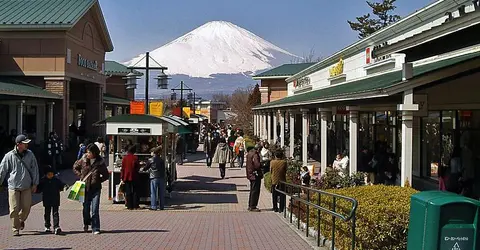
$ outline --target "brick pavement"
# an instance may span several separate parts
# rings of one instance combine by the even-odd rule
[[[246,212],[248,197],[248,182],[245,178],[245,169],[227,168],[227,179],[220,179],[218,167],[208,168],[199,160],[178,167],[179,179],[171,198],[167,200],[167,211],[152,211],[146,210],[126,211],[122,204],[113,205],[107,198],[107,189],[104,189],[100,210],[103,235],[95,235],[82,232],[81,208],[80,204],[66,200],[64,193],[60,211],[61,225],[66,234],[64,237],[41,233],[43,226],[43,208],[41,203],[35,205],[21,237],[12,237],[8,215],[0,212],[0,249],[100,249],[104,248],[117,249],[276,249],[312,249],[309,245],[281,219],[278,214],[268,211],[271,207],[271,200],[269,192],[262,188],[259,206],[263,211],[259,213]],[[6,201],[5,192],[0,194],[0,210],[4,209]],[[61,178],[70,179],[69,172],[63,172]]]

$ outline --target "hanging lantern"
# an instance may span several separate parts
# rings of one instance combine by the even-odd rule
[[[160,89],[167,89],[168,87],[168,79],[170,79],[162,70],[155,79],[157,79],[157,87]]]
[[[128,89],[136,89],[137,85],[137,79],[141,79],[137,77],[138,75],[132,72],[130,72],[126,77],[122,78],[127,80],[125,84],[127,90]]]
[[[171,100],[174,101],[176,100],[176,94],[177,93],[173,92],[171,94]]]

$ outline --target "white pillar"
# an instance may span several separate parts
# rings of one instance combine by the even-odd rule
[[[272,112],[270,111],[268,111],[266,118],[267,116],[267,134],[266,138],[267,142],[271,143],[272,139],[271,141],[272,133],[272,118],[271,120]]]
[[[23,134],[23,114],[25,101],[23,100],[22,100],[17,107],[18,107],[17,116],[17,134]]]
[[[273,114],[273,134],[272,143],[275,144],[276,144],[278,136],[277,138],[277,128],[278,118],[277,120],[278,111],[276,112],[271,113]]]
[[[397,109],[402,111],[402,146],[401,173],[401,182],[402,188],[407,182],[411,187],[412,183],[413,150],[413,112],[418,110],[418,105],[413,103],[413,90],[408,90],[404,92],[403,99],[403,104],[398,105]]]
[[[285,145],[285,113],[283,110],[280,110],[280,142],[281,147],[284,147]]]
[[[308,139],[308,133],[309,135],[308,129],[309,131],[308,124],[308,109],[301,109],[302,115],[302,158],[303,166],[307,166],[308,160],[308,143],[307,145]]]
[[[266,112],[262,113],[262,137],[261,137],[264,141],[266,138],[267,133],[266,130],[267,129],[266,122],[266,113],[264,113]]]
[[[321,173],[322,175],[326,173],[326,169],[328,164],[328,129],[328,123],[331,118],[331,109],[323,108],[319,108],[320,115],[321,119],[320,127],[321,145],[320,144],[321,152]]]
[[[256,114],[257,113],[253,112],[253,134],[254,136],[258,135],[256,133]]]
[[[53,102],[49,102],[48,105],[48,131],[49,133],[53,131],[54,123],[54,107],[55,103]]]
[[[349,171],[350,175],[354,174],[357,170],[357,166],[358,158],[357,156],[358,152],[358,107],[354,107],[350,106],[346,108],[349,112],[349,138],[350,136],[349,143]]]
[[[260,137],[260,115],[257,111],[256,116],[256,136]]]
[[[290,130],[290,149],[289,154],[290,152],[290,157],[294,158],[293,157],[294,147],[295,146],[294,135],[294,127],[295,115],[293,112],[293,110],[290,110],[288,111],[290,120],[289,122],[290,124],[289,132]]]

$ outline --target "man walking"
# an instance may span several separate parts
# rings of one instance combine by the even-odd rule
[[[283,212],[285,208],[286,200],[286,196],[280,192],[276,191],[276,187],[277,188],[284,191],[283,184],[280,183],[280,181],[286,181],[287,162],[283,158],[283,154],[280,150],[275,153],[275,159],[270,162],[271,181],[272,185],[271,187],[272,193],[273,211],[278,212]],[[278,208],[278,198],[280,198],[280,205]]]
[[[175,158],[178,165],[183,165],[184,154],[185,146],[184,141],[182,137],[178,132],[176,135],[176,144],[175,148],[176,154]]]
[[[263,178],[263,174],[261,170],[260,157],[258,151],[260,149],[260,145],[256,144],[254,148],[249,151],[246,158],[247,159],[246,166],[246,170],[247,178],[250,182],[250,192],[249,199],[248,210],[254,212],[261,212],[257,207],[260,194],[261,180]]]
[[[0,185],[7,177],[10,212],[10,216],[12,225],[13,235],[18,237],[20,234],[20,230],[23,230],[25,226],[25,222],[29,214],[32,203],[32,192],[35,193],[39,182],[39,172],[37,162],[34,154],[27,148],[31,140],[24,135],[18,135],[15,140],[15,148],[6,154],[0,164]]]

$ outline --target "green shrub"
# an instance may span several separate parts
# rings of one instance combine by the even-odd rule
[[[410,204],[410,196],[418,192],[412,188],[395,186],[374,185],[376,186],[361,186],[338,189],[331,189],[326,191],[333,193],[353,198],[358,201],[358,207],[356,213],[356,249],[392,250],[401,250],[406,249]],[[351,225],[352,221],[344,222],[336,218],[335,243],[336,249],[351,249]],[[332,216],[325,213],[321,213],[320,228],[321,226],[321,234],[331,240],[332,232]],[[351,203],[346,201],[337,199],[336,206],[336,211],[341,214],[347,217],[351,209]],[[307,209],[305,205],[295,202],[290,209],[296,215],[300,214],[300,218],[305,222]],[[321,199],[321,206],[330,210],[333,210],[333,205],[332,198],[322,194]],[[310,218],[309,222],[312,227],[316,228],[318,214],[316,210],[310,207]],[[319,196],[315,194],[310,197],[311,201],[316,203]]]
[[[271,174],[272,173],[268,172],[264,174],[264,185],[266,189],[270,192],[272,192],[271,187],[272,185]]]
[[[246,149],[244,150],[248,150],[249,148],[253,148],[255,145],[255,140],[249,137],[245,137],[245,145]]]
[[[313,184],[313,187],[321,190],[330,189],[344,188],[349,187],[360,186],[365,184],[365,173],[358,172],[352,175],[349,175],[348,170],[344,171],[343,175],[339,175],[341,170],[331,168],[327,168],[325,174],[318,179],[312,180]]]

